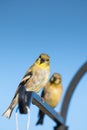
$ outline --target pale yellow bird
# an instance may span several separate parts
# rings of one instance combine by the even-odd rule
[[[20,85],[24,85],[26,89],[26,91],[33,91],[37,93],[39,92],[41,88],[45,86],[45,85],[48,81],[50,73],[50,57],[46,54],[41,54],[35,62],[27,71],[25,75],[21,81],[17,89],[14,97],[9,107],[8,108],[3,114],[5,117],[10,118],[12,112],[15,106],[17,105],[18,101],[18,94],[19,88],[22,86]]]
[[[54,73],[50,79],[49,81],[44,88],[42,92],[42,95],[41,96],[44,100],[50,107],[55,108],[58,104],[61,98],[63,89],[61,81],[61,77],[58,73]],[[44,116],[45,115],[40,109],[38,115],[39,118],[36,124],[36,125],[41,124],[43,124]]]

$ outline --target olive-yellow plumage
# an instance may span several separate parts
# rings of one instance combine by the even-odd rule
[[[12,112],[15,106],[17,105],[18,101],[18,94],[19,88],[22,86],[20,85],[24,85],[26,89],[26,91],[33,91],[37,93],[41,90],[41,88],[45,86],[45,85],[48,81],[50,72],[50,57],[46,54],[41,54],[37,59],[33,65],[28,69],[25,75],[21,81],[17,89],[14,97],[9,107],[8,108],[3,114],[5,117],[10,118]]]
[[[61,82],[61,77],[58,73],[54,73],[47,84],[46,84],[42,93],[42,97],[46,102],[47,104],[53,108],[55,108],[58,104],[61,98],[62,92],[63,90]],[[39,124],[43,124],[44,113],[40,110],[39,109],[39,113],[38,117],[39,115],[39,121],[38,119],[37,126]]]

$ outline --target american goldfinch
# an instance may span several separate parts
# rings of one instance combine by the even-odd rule
[[[41,96],[44,101],[50,106],[53,108],[55,108],[58,104],[61,98],[62,92],[63,90],[61,82],[61,77],[58,73],[54,73],[47,84],[45,86],[43,92],[42,90],[42,95]],[[38,115],[39,118],[36,124],[36,125],[41,124],[43,124],[44,115],[45,115],[40,109]]]
[[[3,114],[5,117],[10,118],[12,112],[15,106],[17,105],[18,101],[18,94],[19,88],[22,86],[20,85],[24,85],[26,89],[26,91],[33,91],[37,93],[39,92],[41,88],[45,86],[45,85],[48,81],[50,72],[50,57],[46,54],[41,54],[37,59],[33,65],[28,69],[25,75],[21,81],[17,89],[13,99],[9,107],[8,108]]]

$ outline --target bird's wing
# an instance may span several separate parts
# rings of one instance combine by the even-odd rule
[[[33,74],[32,71],[28,71],[30,72],[27,72],[21,81],[15,93],[13,100],[14,100],[14,99],[18,93],[19,90],[22,85],[26,85],[24,84],[31,78]]]
[[[31,78],[33,74],[32,71],[28,71],[30,72],[27,72],[21,81],[20,84],[25,85],[26,82]]]

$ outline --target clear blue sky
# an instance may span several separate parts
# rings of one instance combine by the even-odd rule
[[[62,76],[62,82],[64,90],[62,98],[63,100],[63,97],[69,83],[74,75],[84,62],[87,61],[87,1],[85,0],[31,0],[33,1],[27,0],[26,1],[20,0],[14,0],[16,1],[8,0],[0,0],[0,115],[3,113],[8,106],[12,98],[21,79],[24,75],[29,66],[31,66],[40,53],[46,53],[50,56],[51,60],[51,76],[55,72],[59,72]],[[87,111],[87,101],[86,103],[87,95],[87,72],[86,74],[78,85],[78,86],[70,104],[67,120],[67,124],[70,130],[78,130],[87,129],[86,121]],[[35,126],[37,119],[38,108],[31,104],[31,117],[30,130],[35,130],[48,129],[53,130],[53,128],[56,124],[47,116],[45,117],[44,126]],[[4,117],[0,116],[0,129],[3,130],[15,130],[15,109],[10,120],[5,119]],[[20,130],[25,130],[26,126],[26,122],[27,116],[19,115]],[[55,108],[58,111],[60,111],[61,104],[62,100],[61,100],[60,104]]]

